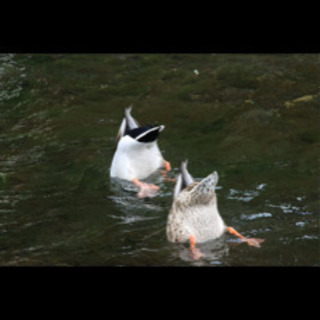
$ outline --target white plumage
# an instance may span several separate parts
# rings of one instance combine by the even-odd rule
[[[110,171],[110,176],[113,177],[131,181],[134,179],[144,180],[157,170],[164,166],[164,160],[158,146],[157,141],[158,134],[164,129],[164,125],[154,126],[149,125],[144,127],[139,126],[136,120],[131,115],[132,106],[125,109],[125,116],[120,126],[118,137],[118,142],[111,166]]]
[[[141,180],[145,179],[153,173],[158,169],[163,166],[164,161],[161,154],[156,141],[148,143],[142,143],[138,141],[127,135],[120,139],[115,153],[113,159],[110,173],[111,177],[115,177],[131,181],[135,178]]]

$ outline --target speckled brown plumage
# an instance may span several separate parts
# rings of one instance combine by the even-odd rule
[[[179,191],[175,190],[175,197],[168,216],[167,225],[167,237],[170,242],[188,242],[190,235],[194,236],[197,242],[204,242],[221,236],[226,230],[226,226],[218,211],[215,189],[218,180],[218,176],[217,172],[214,172],[199,182],[192,181],[186,186]],[[186,169],[186,161],[182,165],[183,169],[177,179],[182,187],[184,184],[184,175],[189,174]]]

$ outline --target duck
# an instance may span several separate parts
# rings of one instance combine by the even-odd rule
[[[133,106],[132,105],[124,109],[124,117],[122,121],[118,132],[114,155],[111,163],[110,172],[110,177],[130,181],[139,187],[138,198],[153,197],[160,188],[156,185],[147,183],[143,181],[149,177],[158,170],[163,169],[161,173],[166,179],[168,171],[171,171],[171,166],[170,162],[164,159],[158,145],[158,139],[160,132],[164,131],[165,125],[154,125],[148,124],[144,126],[140,126],[136,119],[133,118],[131,114]]]
[[[166,230],[167,238],[169,242],[180,243],[190,242],[190,252],[192,257],[197,260],[203,256],[200,250],[196,247],[196,243],[202,243],[219,238],[227,232],[238,237],[250,246],[259,247],[264,240],[256,238],[246,238],[238,232],[232,227],[226,225],[218,210],[217,196],[215,190],[219,177],[217,172],[215,171],[200,181],[195,181],[187,169],[188,160],[181,162],[180,172],[177,178],[173,193],[173,201],[168,216]]]

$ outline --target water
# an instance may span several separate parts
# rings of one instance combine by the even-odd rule
[[[187,54],[2,54],[0,61],[0,265],[5,266],[276,266],[319,266],[319,196],[318,173],[319,139],[319,55]],[[258,237],[266,240],[259,249],[247,246],[231,235],[198,246],[205,256],[199,261],[191,260],[187,244],[172,244],[167,241],[165,231],[166,220],[172,200],[173,182],[159,182],[161,190],[156,198],[139,200],[130,186],[120,185],[108,178],[115,140],[125,107],[133,104],[133,114],[141,124],[154,123],[164,124],[167,128],[160,134],[159,145],[165,158],[170,161],[173,169],[170,176],[177,174],[181,160],[189,159],[189,170],[195,178],[201,178],[216,170],[220,176],[217,190],[219,210],[225,222],[247,237]]]

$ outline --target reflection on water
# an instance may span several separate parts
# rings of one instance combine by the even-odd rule
[[[127,54],[66,55],[62,54],[1,54],[0,62],[0,265],[52,265],[171,266],[308,265],[319,265],[318,169],[316,165],[319,145],[318,110],[318,55],[279,55],[153,54],[149,55]],[[115,139],[125,108],[133,103],[137,118],[144,124],[153,121],[167,125],[158,142],[162,152],[172,165],[171,177],[178,173],[181,161],[187,159],[197,181],[215,170],[219,173],[219,186],[217,191],[219,210],[225,222],[246,236],[264,238],[264,242],[260,249],[250,247],[228,234],[216,240],[198,245],[204,255],[200,261],[192,261],[188,244],[172,244],[167,241],[165,230],[168,212],[172,202],[173,183],[156,180],[161,190],[153,199],[137,199],[135,185],[110,179],[109,174]]]
[[[194,260],[190,254],[190,249],[186,246],[181,245],[176,245],[176,248],[173,248],[172,255],[174,255],[183,261],[188,263],[193,266],[206,266],[210,265],[215,266],[219,266],[224,264],[225,257],[228,257],[230,245],[226,242],[226,238],[227,237],[223,236],[218,239],[206,242],[207,243],[199,244],[198,243],[197,248],[201,250],[202,256],[200,260]]]

